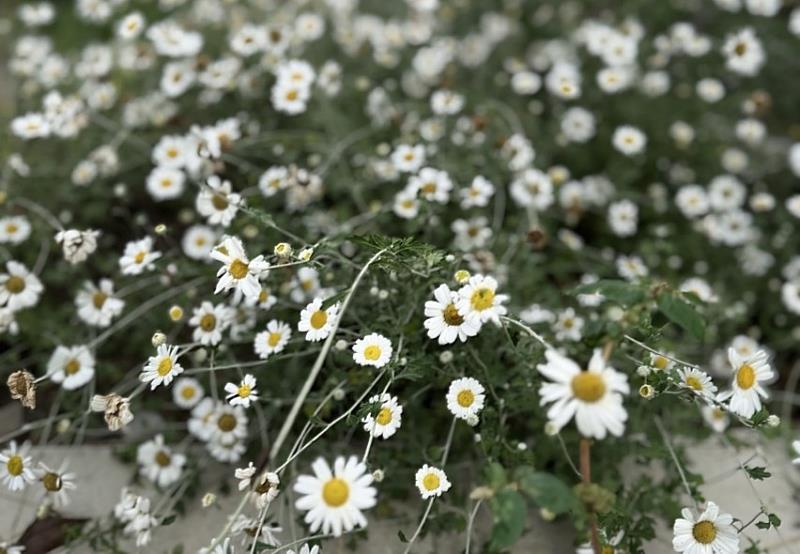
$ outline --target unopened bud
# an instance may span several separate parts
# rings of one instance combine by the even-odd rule
[[[151,344],[152,342],[153,347],[157,348],[162,345],[166,342],[167,338],[165,334],[157,330],[153,335],[151,339]]]
[[[642,398],[649,399],[653,398],[655,394],[655,390],[652,386],[648,384],[643,384],[639,389],[639,393]]]

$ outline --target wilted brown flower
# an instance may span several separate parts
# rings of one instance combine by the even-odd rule
[[[23,406],[33,410],[36,405],[36,389],[33,375],[25,370],[21,370],[13,373],[8,377],[7,382],[11,395],[12,399],[20,400]]]
[[[104,418],[110,431],[117,431],[131,422],[134,418],[129,406],[129,399],[114,393],[107,395],[96,395],[92,398],[90,407],[92,411],[99,412],[104,412]]]

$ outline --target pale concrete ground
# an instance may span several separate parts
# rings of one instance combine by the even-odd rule
[[[766,445],[762,450],[746,449],[738,454],[738,459],[743,461],[755,454],[749,465],[766,465],[773,475],[769,480],[754,483],[755,490],[769,510],[779,514],[784,521],[779,533],[749,527],[745,534],[759,541],[768,552],[778,554],[800,553],[800,504],[794,492],[800,483],[800,468],[792,466],[782,444],[774,441]],[[101,517],[109,514],[118,499],[119,491],[129,481],[132,470],[112,457],[109,447],[85,446],[78,448],[48,448],[36,452],[36,456],[50,465],[58,465],[62,459],[69,459],[71,471],[75,472],[81,488],[72,495],[72,502],[63,514],[73,517]],[[758,511],[758,502],[743,473],[738,470],[737,455],[716,441],[710,440],[692,448],[693,465],[706,476],[707,485],[702,489],[707,497],[738,518],[747,521]],[[187,554],[206,544],[224,526],[224,515],[232,512],[239,498],[234,495],[219,498],[219,508],[201,509],[196,499],[186,515],[168,527],[157,530],[152,544],[144,551],[150,553],[170,553],[177,544],[182,544]],[[412,534],[423,506],[421,502],[414,502],[406,508],[401,508],[405,516],[400,520],[370,520],[370,536],[355,552],[361,554],[395,554],[404,551],[396,531],[401,528],[408,537]],[[571,554],[573,538],[568,524],[546,523],[531,515],[525,535],[511,552],[518,553]],[[32,494],[12,494],[4,490],[0,494],[0,537],[7,538],[19,535],[35,516],[37,500]],[[416,553],[458,554],[464,551],[464,535],[452,535],[419,541],[414,549]],[[488,534],[491,522],[488,510],[480,509],[473,538],[474,553]],[[665,526],[657,539],[646,550],[647,554],[665,554],[672,552],[670,530]],[[343,539],[323,545],[325,554],[352,552]],[[291,537],[290,524],[283,520],[286,530],[281,538]],[[72,552],[89,552],[89,549],[76,549]]]

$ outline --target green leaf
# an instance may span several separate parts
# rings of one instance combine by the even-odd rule
[[[702,316],[698,313],[693,305],[680,297],[669,293],[662,293],[657,300],[658,308],[668,319],[682,328],[695,338],[699,340],[703,340],[705,329],[705,322]]]
[[[407,537],[405,535],[402,530],[398,530],[398,537],[402,544],[403,543],[407,543],[408,541]]]
[[[515,473],[517,481],[522,491],[528,495],[537,505],[555,514],[560,514],[568,512],[574,512],[579,510],[579,504],[571,488],[561,480],[549,473],[535,471],[531,466],[521,466]]]
[[[753,466],[755,467],[745,466],[745,469],[750,477],[755,480],[763,480],[769,478],[771,475],[771,473],[767,471],[765,467]]]
[[[619,280],[600,280],[595,282],[579,286],[573,290],[573,294],[577,295],[582,294],[590,294],[599,293],[608,300],[626,306],[630,306],[638,303],[645,299],[645,292],[641,286]]]
[[[501,550],[509,547],[515,543],[523,532],[527,514],[527,508],[524,500],[518,492],[511,489],[500,490],[492,499],[491,504],[493,515],[493,525],[490,546],[493,550]]]
[[[507,479],[505,469],[498,462],[493,462],[488,465],[486,469],[486,474],[488,482],[491,488],[495,490],[498,490],[507,484]]]

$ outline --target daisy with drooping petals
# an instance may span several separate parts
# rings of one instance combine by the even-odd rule
[[[579,432],[584,436],[602,439],[609,433],[615,436],[621,436],[628,416],[623,406],[622,395],[630,393],[626,376],[607,366],[600,349],[596,349],[589,363],[588,370],[584,371],[573,361],[553,350],[546,350],[547,363],[537,365],[538,371],[553,382],[542,385],[539,391],[542,405],[552,403],[547,412],[548,419],[559,431],[574,416]]]
[[[54,382],[60,383],[65,390],[74,390],[83,386],[93,378],[95,372],[94,368],[95,362],[94,358],[86,346],[76,346],[70,347],[58,346],[52,354],[47,367],[48,374]]]
[[[733,526],[733,518],[730,514],[720,513],[718,506],[714,502],[708,501],[705,511],[696,518],[689,508],[684,508],[681,512],[683,517],[675,520],[673,527],[673,547],[676,552],[691,554],[737,554],[739,550],[739,541],[737,529]]]
[[[769,363],[767,353],[761,350],[748,356],[742,356],[736,349],[731,347],[728,351],[728,359],[735,376],[732,383],[732,389],[720,395],[719,399],[723,401],[729,399],[729,407],[730,411],[746,418],[750,418],[761,409],[762,404],[761,399],[769,396],[760,383],[764,381],[768,381],[775,376]]]
[[[476,379],[469,377],[465,377],[451,381],[446,397],[448,410],[457,418],[467,420],[472,420],[476,418],[484,406],[485,395],[484,394],[485,389]]]
[[[375,437],[387,439],[396,433],[397,429],[401,427],[403,407],[398,404],[398,399],[388,393],[384,393],[370,397],[368,403],[381,403],[380,408],[375,416],[369,412],[362,420],[364,424],[364,430],[370,433]]]
[[[467,284],[458,290],[459,299],[457,306],[459,312],[468,315],[475,314],[480,318],[481,324],[490,320],[499,325],[501,316],[508,312],[502,304],[508,300],[508,296],[504,294],[496,294],[498,283],[493,277],[480,275],[472,275]]]
[[[43,491],[44,501],[50,503],[56,507],[62,507],[68,505],[70,500],[67,491],[73,490],[77,488],[75,482],[76,475],[74,473],[66,472],[67,466],[67,462],[63,462],[57,471],[40,462],[37,476],[43,487]],[[4,552],[1,547],[0,552]]]
[[[39,296],[44,288],[39,279],[22,264],[10,259],[6,264],[7,273],[0,273],[0,306],[4,305],[12,311],[17,311],[21,309],[33,306],[38,302]]]
[[[304,519],[313,534],[320,530],[324,534],[332,534],[337,537],[358,527],[365,527],[368,522],[361,511],[373,507],[376,503],[376,489],[372,487],[373,477],[367,470],[366,465],[353,456],[346,459],[340,456],[335,459],[333,470],[323,458],[319,458],[311,465],[315,475],[300,475],[293,489],[300,495],[295,504],[296,508],[307,512]]]
[[[425,312],[426,319],[424,325],[428,332],[428,337],[432,339],[437,338],[440,345],[450,344],[458,340],[465,342],[467,338],[476,335],[481,327],[480,317],[474,313],[468,315],[461,312],[457,307],[460,297],[456,292],[450,290],[447,285],[443,284],[434,290],[434,300],[425,301]]]
[[[711,377],[704,372],[695,368],[687,368],[678,369],[680,380],[680,386],[690,389],[700,396],[708,400],[713,399],[717,391],[717,387],[712,381]]]
[[[140,472],[161,488],[168,486],[179,479],[186,461],[186,456],[172,451],[169,447],[165,445],[163,436],[159,434],[155,438],[140,445],[137,451],[137,460],[140,466]]]
[[[237,289],[247,298],[258,297],[261,291],[260,276],[269,269],[269,264],[261,254],[250,261],[246,254],[241,240],[236,237],[225,236],[221,244],[212,249],[210,256],[214,259],[224,264],[217,273],[219,279],[214,294],[232,289]]]
[[[12,491],[18,491],[23,489],[26,485],[31,483],[35,480],[35,476],[31,468],[32,463],[31,459],[27,454],[29,447],[27,443],[18,448],[16,441],[11,441],[7,448],[0,453],[0,475],[2,475],[2,482]]]
[[[178,363],[177,346],[172,346],[163,344],[158,346],[156,356],[149,357],[148,361],[145,365],[143,371],[140,375],[140,380],[144,382],[150,382],[151,391],[162,384],[168,386],[176,376],[183,372],[182,366]]]
[[[326,309],[322,309],[323,301],[321,298],[316,298],[301,311],[300,320],[298,323],[298,331],[306,333],[305,338],[308,341],[314,342],[322,340],[328,337],[332,329],[337,317],[339,307],[338,303],[331,306]]]
[[[357,340],[353,346],[353,358],[356,364],[363,366],[372,366],[379,368],[387,364],[391,358],[392,352],[393,351],[391,341],[382,335],[376,333],[372,333],[362,338]]]
[[[289,325],[283,322],[276,320],[272,320],[268,322],[266,330],[255,335],[254,342],[254,349],[259,358],[266,359],[271,355],[283,351],[291,336],[291,329]]]
[[[231,382],[225,384],[224,391],[228,393],[227,400],[233,406],[240,405],[245,408],[249,407],[251,402],[257,400],[258,396],[256,388],[256,380],[253,375],[247,374],[238,385]]]
[[[445,473],[441,469],[425,464],[415,473],[415,482],[423,499],[427,499],[435,496],[439,497],[442,493],[446,492],[450,489],[451,485]]]

